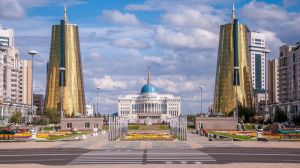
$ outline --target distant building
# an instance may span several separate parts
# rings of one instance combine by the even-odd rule
[[[118,116],[127,117],[130,123],[143,123],[147,120],[151,120],[152,123],[158,123],[167,122],[171,118],[178,117],[181,113],[181,100],[179,96],[175,96],[170,94],[161,94],[157,93],[155,88],[150,82],[150,72],[148,72],[148,83],[143,86],[140,93],[136,94],[131,94],[118,97]]]
[[[94,105],[90,104],[87,104],[86,107],[86,116],[89,117],[93,117],[94,115]]]
[[[268,104],[275,104],[279,103],[279,84],[278,67],[278,59],[268,60]]]
[[[33,97],[33,104],[36,108],[36,115],[43,115],[44,113],[44,94],[34,94]]]
[[[31,102],[31,70],[32,72],[31,65],[31,61],[22,60],[19,55],[19,51],[14,45],[14,33],[13,29],[4,28],[0,26],[0,112],[1,116],[10,118],[11,115],[15,112],[22,112],[23,121],[27,121],[29,109]]]
[[[256,92],[254,99],[255,99],[255,109],[256,115],[261,115],[262,117],[265,113],[266,115],[266,107],[267,109],[266,105],[267,107],[266,101],[268,101],[268,94],[267,94],[264,92]]]

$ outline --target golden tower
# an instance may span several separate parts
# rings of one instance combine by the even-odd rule
[[[59,25],[52,25],[52,33],[50,55],[48,68],[47,75],[47,82],[45,104],[45,109],[54,109],[59,112],[64,116],[69,117],[81,115],[85,115],[85,98],[83,81],[82,66],[80,51],[79,39],[78,30],[78,26],[74,24],[69,24],[67,16],[66,6],[65,5],[64,15]]]
[[[233,4],[231,20],[231,23],[220,26],[220,31],[219,44],[217,65],[216,72],[215,88],[214,99],[214,112],[223,114],[225,116],[229,116],[230,113],[236,111],[236,103],[241,106],[251,108],[253,103],[251,77],[250,69],[247,58],[247,42],[246,35],[247,31],[249,31],[246,25],[239,23],[238,19],[235,18],[234,9],[234,2]]]

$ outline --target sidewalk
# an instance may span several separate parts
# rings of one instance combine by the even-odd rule
[[[191,165],[177,164],[167,164],[161,165],[157,164],[153,165],[117,165],[119,164],[113,165],[78,165],[58,166],[54,166],[57,168],[64,168],[68,167],[77,168],[77,167],[84,168],[97,168],[101,166],[107,168],[142,168],[140,167],[147,168],[254,168],[252,167],[259,168],[269,168],[267,167],[276,168],[299,168],[299,164],[290,164],[284,163],[275,164],[255,163],[233,163],[229,164],[208,164],[200,165],[202,164],[194,165],[196,164]],[[17,168],[45,168],[50,167],[48,168],[53,168],[53,166],[40,165],[34,164],[9,164],[5,165],[0,165],[4,167]]]
[[[162,148],[174,149],[178,148],[185,149],[210,148],[208,147],[234,147],[257,148],[287,148],[300,149],[300,142],[274,142],[252,141],[208,141],[208,137],[204,137],[194,134],[188,133],[188,141],[107,141],[107,134],[100,135],[96,137],[88,136],[86,140],[76,141],[67,141],[45,142],[8,142],[0,143],[0,149],[16,149],[53,148],[75,148],[98,149],[110,149],[108,148],[117,149],[121,148],[136,149],[164,149]]]

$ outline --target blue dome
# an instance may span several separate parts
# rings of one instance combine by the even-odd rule
[[[145,94],[150,93],[156,93],[155,87],[154,86],[150,84],[145,84],[147,85],[144,85],[141,91],[142,94],[144,94],[147,93]]]

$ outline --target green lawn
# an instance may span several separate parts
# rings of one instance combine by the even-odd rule
[[[244,126],[245,130],[255,130],[255,125],[253,124],[245,124]]]
[[[90,134],[93,132],[89,131],[83,131],[79,133],[75,133],[64,136],[52,136],[48,138],[45,139],[49,140],[57,140],[67,138],[78,136],[83,135]]]
[[[232,135],[228,133],[221,132],[211,131],[210,133],[214,134],[215,135],[223,136],[225,137],[237,139],[245,141],[254,141],[255,139],[250,138],[252,137],[241,135]]]
[[[169,125],[149,125],[133,124],[129,124],[128,127],[129,130],[167,130],[169,129]]]

